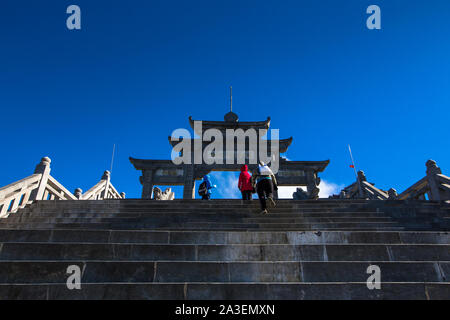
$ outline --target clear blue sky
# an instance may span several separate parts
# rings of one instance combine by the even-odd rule
[[[425,175],[425,160],[435,159],[446,175],[450,174],[449,122],[450,116],[450,1],[401,0],[281,1],[195,1],[126,1],[48,0],[36,1],[2,0],[0,4],[0,82],[1,133],[0,182],[1,187],[31,174],[42,155],[52,158],[52,175],[71,190],[81,186],[85,191],[99,180],[104,170],[109,168],[113,143],[117,147],[112,179],[115,186],[130,197],[140,197],[139,173],[130,164],[128,157],[159,159],[170,159],[170,147],[167,138],[175,128],[188,128],[188,119],[221,120],[228,107],[228,86],[233,85],[234,110],[242,121],[262,120],[271,115],[272,127],[280,129],[280,138],[295,137],[286,156],[294,160],[332,160],[322,179],[337,184],[349,184],[354,180],[346,144],[351,143],[358,169],[364,169],[369,180],[384,189],[394,187],[401,191]],[[69,31],[66,27],[66,7],[72,4],[80,5],[82,13],[82,31]],[[382,30],[367,30],[365,9],[372,3],[381,6]]]

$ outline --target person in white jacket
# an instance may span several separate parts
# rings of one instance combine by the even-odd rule
[[[261,206],[262,214],[268,214],[266,199],[267,198],[272,206],[275,206],[276,204],[273,198],[274,189],[277,190],[277,184],[275,176],[270,168],[263,162],[259,160],[259,165],[253,173],[252,178],[252,184],[255,188],[259,198]]]

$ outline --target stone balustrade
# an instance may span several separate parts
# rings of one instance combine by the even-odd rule
[[[441,170],[433,159],[426,162],[426,176],[418,181],[398,195],[396,190],[392,188],[387,191],[384,191],[375,187],[373,183],[367,182],[364,172],[360,171],[358,173],[358,178],[356,182],[345,188],[341,191],[340,195],[332,196],[336,198],[363,199],[378,200],[403,200],[412,199],[419,200],[448,201],[450,200],[450,178],[442,174]]]
[[[114,199],[125,199],[125,193],[119,193],[110,182],[110,175],[109,171],[105,171],[100,181],[83,195],[81,189],[77,188],[73,194],[54,178],[50,174],[51,169],[50,167],[51,159],[45,156],[36,167],[33,174],[23,179],[10,184],[4,187],[0,188],[0,218],[4,218],[36,200],[91,200]]]
[[[375,187],[374,185],[366,181],[363,181],[362,183],[361,181],[363,193],[365,197],[370,199],[373,200],[387,200],[388,198],[388,194],[384,191]]]
[[[79,198],[81,200],[90,200],[113,199],[120,199],[125,198],[125,193],[118,194],[118,192],[110,182],[110,171],[105,171],[100,181]],[[81,191],[81,189],[76,189],[79,190]]]
[[[32,175],[2,188],[0,188],[0,217],[5,217],[8,212],[12,212],[16,211],[20,207],[22,207],[26,205],[30,199],[31,192],[37,188],[41,179],[41,174],[34,174]]]
[[[368,182],[364,172],[362,171],[358,171],[357,176],[357,180],[352,184],[346,187],[341,191],[339,195],[332,196],[332,198],[351,199],[358,199],[381,200],[387,200],[389,196],[387,192],[375,187],[374,183]]]

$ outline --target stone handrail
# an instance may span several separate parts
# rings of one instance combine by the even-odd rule
[[[15,212],[19,208],[24,207],[28,202],[31,195],[32,191],[38,187],[41,179],[42,174],[34,174],[30,176],[11,184],[0,189],[0,218],[6,216],[10,212]]]
[[[441,184],[448,185],[446,186],[450,185],[450,177],[448,177],[442,174],[436,174],[436,176],[440,183]]]
[[[36,167],[34,174],[30,176],[1,188],[0,189],[0,218],[4,218],[36,200],[82,200],[93,199],[98,200],[116,198],[125,199],[125,193],[118,193],[110,181],[110,173],[106,170],[101,181],[92,188],[83,196],[81,194],[81,189],[76,189],[74,195],[69,191],[60,183],[56,179],[50,175],[50,165],[51,161],[48,157],[44,157]]]
[[[388,199],[388,195],[386,192],[375,187],[373,183],[368,182],[365,175],[363,171],[358,171],[357,176],[357,180],[353,183],[345,188],[341,191],[340,195],[332,196],[336,198],[349,199],[359,199],[380,200],[384,200]]]
[[[125,198],[125,193],[119,193],[110,182],[110,171],[105,171],[100,181],[85,193],[81,194],[82,190],[77,188],[75,194],[79,196],[81,200],[88,200],[111,199],[118,199]]]
[[[442,201],[446,201],[450,200],[450,178],[442,174],[441,169],[439,168],[434,160],[428,160],[426,163],[427,170],[426,171],[426,176],[417,182],[412,186],[395,198],[398,199],[426,199],[424,195],[427,195],[429,200]]]
[[[362,188],[364,189],[364,192],[369,199],[385,200],[388,199],[388,194],[384,191],[380,190],[370,183],[366,181],[361,181]]]
[[[442,189],[443,189],[447,192],[450,192],[450,185],[448,184],[443,184],[441,185]]]
[[[396,190],[392,188],[386,192],[377,188],[371,183],[367,182],[364,172],[359,170],[358,174],[357,181],[342,190],[340,194],[331,197],[338,198],[363,199],[380,200],[405,200],[410,199],[423,200],[444,201],[450,201],[450,178],[442,174],[441,170],[433,159],[426,162],[426,176],[421,179],[400,194],[397,194]]]
[[[77,198],[69,191],[63,186],[55,179],[51,176],[49,176],[43,199],[56,200],[77,200]]]
[[[395,195],[391,196],[391,199],[395,199],[402,200],[418,198],[424,198],[426,193],[428,192],[428,182],[427,177],[424,177],[404,191],[400,194],[396,196]]]

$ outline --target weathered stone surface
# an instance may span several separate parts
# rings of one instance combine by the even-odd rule
[[[175,196],[174,192],[171,191],[171,188],[165,188],[167,189],[163,192],[160,188],[156,187],[154,187],[153,190],[153,199],[156,200],[172,200],[176,197]]]
[[[450,207],[440,202],[335,200],[319,201],[279,201],[269,216],[258,216],[258,203],[245,205],[238,201],[223,200],[211,201],[150,201],[130,199],[126,200],[85,201],[43,201],[19,211],[16,216],[0,221],[0,299],[282,299],[449,299],[450,253],[450,234],[448,226]],[[65,285],[67,265],[79,265],[82,270],[82,290],[68,290]],[[371,263],[381,267],[382,290],[368,290],[365,282],[368,277],[366,270]]]

